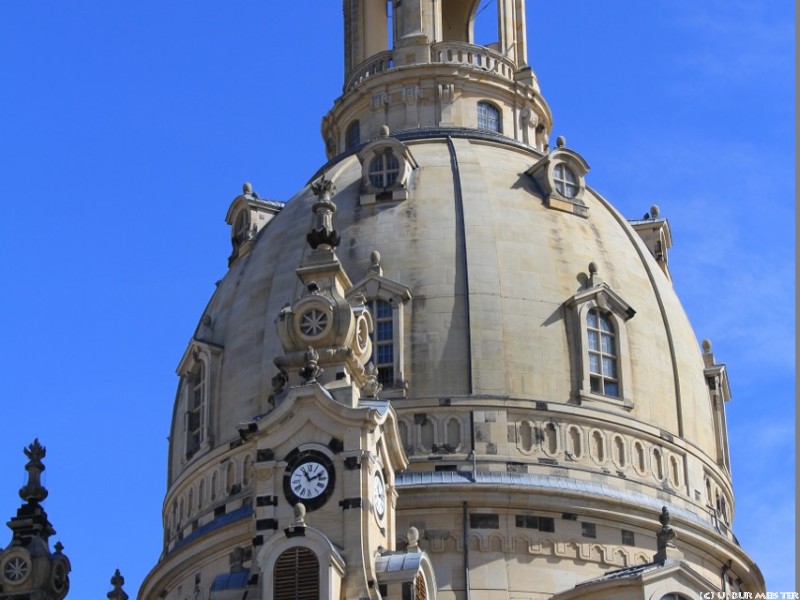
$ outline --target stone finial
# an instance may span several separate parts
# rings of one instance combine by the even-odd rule
[[[390,135],[390,129],[387,124],[380,127],[380,136],[383,137],[389,137]]]
[[[326,179],[324,172],[321,177],[311,184],[311,189],[318,199],[312,207],[315,218],[312,228],[307,235],[307,241],[313,250],[321,246],[334,248],[340,244],[340,236],[333,226],[333,215],[336,211],[336,205],[332,202],[331,197],[335,192],[335,187],[331,181]]]
[[[27,483],[19,490],[19,494],[22,500],[29,502],[42,502],[48,495],[48,491],[41,484],[41,473],[46,469],[41,460],[46,456],[46,448],[39,443],[38,438],[36,438],[33,443],[22,450],[29,459],[25,466],[28,476]]]
[[[588,269],[589,277],[587,283],[588,287],[593,287],[597,285],[603,281],[598,274],[598,268],[595,262],[589,262]]]
[[[363,386],[363,391],[366,398],[377,398],[382,388],[382,384],[379,383],[377,377],[378,371],[374,364],[370,361],[365,368],[365,382]]]
[[[293,506],[293,510],[295,519],[292,526],[298,527],[296,526],[306,527],[305,518],[307,510],[304,504],[299,502]]]
[[[235,547],[229,556],[229,564],[230,572],[233,573],[241,572],[243,568],[245,553],[242,547]]]
[[[420,552],[419,543],[419,532],[417,528],[412,526],[407,531],[406,537],[408,541],[407,548],[407,552]]]
[[[252,185],[249,181],[242,184],[242,195],[246,197],[255,198],[253,199],[258,199],[259,197],[258,193],[254,190]]]
[[[677,537],[677,533],[669,525],[671,517],[667,507],[663,505],[659,520],[662,526],[657,535],[657,551],[654,557],[654,562],[663,562],[669,558],[676,559],[682,558],[682,554],[677,548],[675,544]]]
[[[113,587],[115,588],[106,595],[109,600],[128,600],[129,597],[122,587],[125,581],[118,568],[116,570],[110,581]]]
[[[704,366],[709,367],[715,365],[715,358],[712,349],[712,344],[710,340],[706,338],[702,342],[703,356]]]
[[[319,355],[314,348],[309,346],[309,347],[304,356],[305,360],[303,367],[299,371],[299,375],[303,378],[305,383],[315,383],[317,378],[324,372],[318,365]]]
[[[379,251],[373,250],[370,255],[371,266],[370,266],[369,270],[379,275],[383,275],[383,270],[381,264],[381,255]]]
[[[660,210],[659,206],[655,204],[653,204],[650,209],[650,214],[653,219],[655,219],[659,218]]]
[[[566,146],[566,140],[564,136],[558,136],[556,140],[557,149],[558,148],[562,148]]]

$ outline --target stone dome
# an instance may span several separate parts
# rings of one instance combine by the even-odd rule
[[[372,252],[379,251],[383,277],[408,288],[412,297],[404,309],[404,393],[395,400],[398,411],[438,402],[440,398],[488,397],[527,407],[536,402],[567,406],[588,415],[611,414],[614,418],[681,437],[709,458],[716,453],[711,412],[700,346],[668,278],[636,231],[602,196],[588,188],[583,196],[586,218],[548,207],[544,193],[526,171],[543,158],[536,151],[497,137],[454,131],[436,136],[398,135],[418,165],[408,180],[408,200],[362,204],[362,166],[355,153],[339,157],[324,166],[324,174],[336,187],[334,224],[342,239],[337,255],[354,283],[370,273]],[[294,271],[309,250],[306,239],[316,198],[307,185],[258,233],[248,254],[235,262],[216,290],[198,326],[196,338],[224,348],[215,391],[218,398],[210,424],[217,443],[236,438],[236,425],[269,410],[272,377],[279,373],[272,360],[283,353],[274,322],[283,307],[300,296],[304,286]],[[569,301],[592,287],[591,278],[623,300],[636,314],[624,321],[626,344],[618,350],[624,399],[581,399],[581,373],[576,373],[580,343],[570,339]]]
[[[672,243],[669,225],[656,206],[641,219],[627,220],[590,186],[590,164],[561,137],[550,148],[551,113],[526,62],[523,2],[504,1],[498,46],[514,52],[472,45],[471,28],[479,3],[445,2],[432,13],[415,2],[396,3],[394,49],[372,35],[387,28],[381,3],[345,3],[346,79],[343,93],[321,124],[329,159],[286,204],[263,199],[246,183],[227,211],[233,249],[228,272],[218,285],[177,368],[180,379],[171,429],[164,555],[142,588],[142,599],[212,576],[215,591],[235,580],[270,599],[269,573],[294,546],[295,527],[319,528],[301,555],[319,557],[347,597],[398,598],[401,566],[390,576],[396,547],[417,554],[407,575],[457,598],[466,590],[483,590],[481,597],[572,598],[570,590],[593,577],[599,586],[607,569],[679,561],[693,583],[663,591],[686,594],[715,585],[722,567],[738,574],[742,589],[762,589],[761,575],[730,533],[733,510],[724,403],[730,397],[725,366],[716,363],[709,343],[701,349],[671,284],[667,256]],[[297,520],[293,509],[306,495],[309,517]],[[676,551],[670,521],[680,530],[682,553]],[[236,551],[238,570],[227,569],[226,553]],[[443,15],[461,28],[441,29]]]

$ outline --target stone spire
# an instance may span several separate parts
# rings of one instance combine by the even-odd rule
[[[125,581],[118,568],[115,572],[110,581],[114,589],[107,594],[108,600],[128,600],[129,597],[122,587]]]
[[[29,502],[40,502],[47,498],[48,492],[41,484],[41,474],[45,469],[42,460],[46,454],[46,448],[39,443],[38,438],[28,447],[22,450],[29,459],[25,467],[28,477],[27,483],[19,490],[19,494],[22,500]]]
[[[69,591],[69,574],[71,567],[69,560],[62,552],[63,546],[59,541],[54,545],[55,552],[51,552],[48,540],[55,532],[41,503],[49,494],[41,483],[41,474],[45,468],[42,460],[46,454],[46,448],[36,440],[22,451],[29,459],[25,467],[28,477],[26,484],[18,491],[23,503],[8,525],[12,532],[12,539],[8,546],[0,552],[0,599],[29,598],[39,600],[63,600]]]

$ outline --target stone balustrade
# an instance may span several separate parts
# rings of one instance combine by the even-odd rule
[[[498,52],[485,46],[474,45],[462,42],[449,41],[437,43],[432,46],[431,62],[468,66],[480,70],[493,72],[506,79],[513,81],[516,68],[516,64]]]
[[[514,75],[517,67],[514,62],[493,49],[487,47],[454,41],[436,43],[431,46],[431,63],[438,64],[451,64],[494,73],[510,81],[514,81]],[[394,68],[393,51],[388,50],[372,56],[354,69],[345,81],[344,92],[349,92],[363,81],[371,77]]]
[[[355,68],[345,82],[344,91],[348,92],[353,89],[364,80],[379,73],[392,69],[394,66],[393,55],[393,51],[388,50],[372,56]]]

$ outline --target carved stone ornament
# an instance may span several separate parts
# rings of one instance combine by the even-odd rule
[[[312,207],[315,218],[314,225],[307,235],[307,240],[312,249],[316,249],[321,246],[332,248],[338,247],[340,240],[340,236],[333,226],[333,215],[336,211],[336,206],[331,200],[331,196],[336,192],[332,181],[326,179],[324,174],[311,185],[311,189],[318,199]]]
[[[45,469],[42,460],[46,454],[46,448],[40,444],[38,438],[23,451],[29,460],[25,467],[28,474],[28,482],[19,490],[19,494],[22,499],[29,502],[41,502],[48,496],[48,492],[41,484],[41,474]]]
[[[369,362],[365,369],[366,379],[363,388],[364,395],[368,398],[377,398],[383,386],[378,381],[377,376],[378,372],[377,369],[372,362]]]
[[[303,379],[305,383],[315,383],[317,378],[324,372],[318,365],[319,355],[313,347],[309,347],[305,354],[305,362],[303,366],[299,371],[299,374]]]
[[[114,589],[106,595],[109,600],[128,600],[129,597],[122,587],[125,581],[118,568],[116,569],[114,574],[110,581]]]

